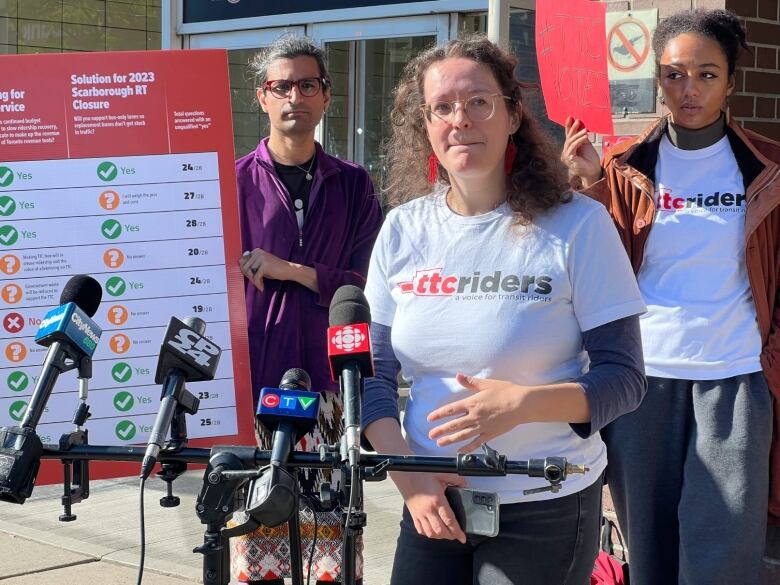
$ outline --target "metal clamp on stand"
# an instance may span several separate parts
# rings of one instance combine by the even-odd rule
[[[59,522],[70,522],[77,519],[76,515],[72,513],[72,505],[80,502],[89,497],[89,460],[78,460],[62,459],[64,480],[63,485],[63,495],[61,499],[64,513],[59,516]],[[88,429],[77,429],[69,433],[62,435],[59,442],[59,449],[66,451],[77,445],[88,445]]]
[[[195,415],[199,409],[199,399],[183,386],[176,394],[176,406],[170,429],[170,438],[162,447],[161,454],[175,454],[185,447],[188,442],[186,415]],[[166,483],[167,494],[159,499],[161,507],[169,508],[179,506],[180,498],[174,495],[172,489],[174,481],[187,470],[188,466],[186,462],[176,461],[162,461],[160,465],[161,469],[155,474]]]
[[[230,565],[228,541],[229,537],[248,533],[257,527],[243,525],[232,528],[225,528],[228,519],[239,507],[241,500],[238,490],[252,477],[257,477],[255,458],[256,449],[251,447],[225,446],[215,446],[212,450],[204,477],[203,485],[196,502],[196,512],[202,523],[206,525],[203,544],[192,551],[204,555],[203,566],[203,585],[226,585],[229,581],[229,569]]]

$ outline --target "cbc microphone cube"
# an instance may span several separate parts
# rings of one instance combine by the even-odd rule
[[[41,323],[35,338],[36,343],[43,346],[48,346],[57,341],[68,343],[76,347],[89,357],[93,356],[103,330],[74,303],[70,302],[56,308],[46,314]]]
[[[374,375],[372,352],[369,333],[369,326],[365,323],[330,326],[327,331],[327,345],[331,376],[334,381],[338,381],[342,367],[346,362],[355,361],[359,366],[363,377],[370,377]]]

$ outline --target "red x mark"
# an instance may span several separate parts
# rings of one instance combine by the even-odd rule
[[[3,319],[3,326],[6,331],[10,333],[15,333],[21,331],[24,327],[24,319],[22,315],[18,313],[13,312],[7,314]]]

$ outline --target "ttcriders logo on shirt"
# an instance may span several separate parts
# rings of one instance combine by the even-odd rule
[[[444,296],[467,295],[482,293],[505,293],[510,296],[506,300],[543,300],[541,299],[520,299],[519,294],[548,295],[552,292],[552,276],[542,275],[531,275],[505,274],[499,270],[484,276],[478,271],[469,276],[442,275],[442,268],[417,270],[412,280],[399,282],[397,286],[403,294],[411,294],[417,296]],[[498,294],[498,298],[503,300],[504,294]]]
[[[676,196],[670,188],[661,188],[656,193],[655,205],[658,211],[671,212],[677,212],[686,211],[690,213],[709,211],[741,213],[747,198],[743,194],[726,192],[722,193],[716,192],[710,195],[698,194],[694,196]]]

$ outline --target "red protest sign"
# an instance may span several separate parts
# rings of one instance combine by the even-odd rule
[[[607,70],[605,19],[606,8],[604,4],[587,0],[538,0],[536,15],[536,48],[542,88],[548,115],[551,120],[563,124],[568,116],[581,119],[590,132],[613,134],[609,85]]]

